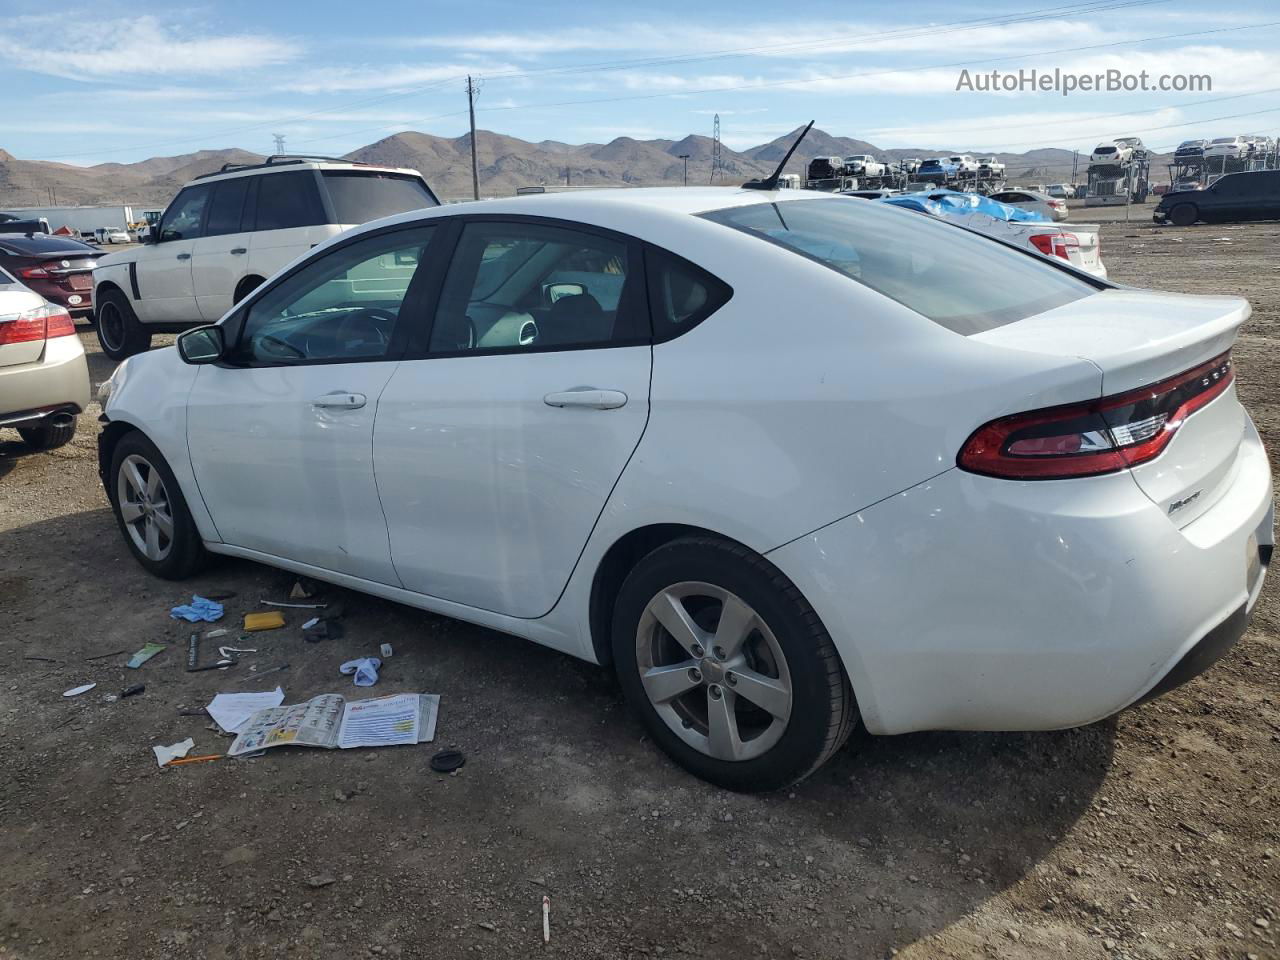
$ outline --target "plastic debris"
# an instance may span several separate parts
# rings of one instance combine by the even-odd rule
[[[393,656],[393,646],[389,643],[382,643],[380,647],[380,652],[383,659],[390,658]]]
[[[148,661],[155,656],[166,649],[168,645],[151,642],[132,654],[125,667],[136,669],[139,668]]]
[[[194,742],[191,737],[177,743],[167,746],[153,746],[152,749],[156,757],[158,766],[163,767],[167,765],[172,761],[186,756],[194,746]]]
[[[90,683],[72,688],[63,692],[62,697],[67,698],[78,696],[96,687],[97,683]]]
[[[240,648],[228,646],[221,646],[218,648],[220,657],[225,658],[236,659],[231,654],[250,653],[255,653],[259,652],[257,648]]]
[[[364,687],[371,686],[377,683],[378,677],[377,671],[382,665],[380,658],[366,657],[348,661],[340,666],[340,672],[345,675],[353,675],[354,685]]]
[[[236,733],[256,711],[279,706],[284,702],[284,691],[278,686],[274,691],[251,693],[218,693],[206,707],[207,712],[223,731],[229,733]]]
[[[464,766],[466,761],[465,756],[461,751],[454,749],[446,749],[436,753],[430,760],[430,766],[432,770],[442,773],[450,773]]]
[[[277,611],[247,613],[244,618],[244,629],[251,632],[281,628],[285,625],[284,615]]]
[[[549,943],[550,939],[550,905],[549,896],[544,894],[542,900],[543,933],[544,943]]]
[[[275,607],[297,609],[309,609],[320,610],[329,606],[325,603],[308,604],[306,603],[291,603],[266,600],[265,599],[260,601],[263,605]]]
[[[290,665],[287,662],[279,666],[247,676],[242,680],[242,684],[272,674],[288,669]]]
[[[173,619],[182,619],[192,622],[203,621],[210,622],[218,620],[223,616],[224,609],[221,603],[193,594],[191,604],[174,606],[169,613]]]
[[[131,697],[143,693],[145,690],[145,684],[135,684],[123,689],[119,695],[120,699]]]
[[[326,620],[316,617],[304,624],[302,630],[304,639],[309,642],[318,642],[324,639],[339,639],[345,634],[342,625],[335,621]]]
[[[225,628],[219,628],[208,631],[204,634],[204,639],[216,639],[225,636],[230,632]]]

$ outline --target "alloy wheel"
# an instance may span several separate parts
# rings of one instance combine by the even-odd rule
[[[737,762],[755,759],[777,744],[787,728],[792,708],[791,677],[781,647],[767,624],[751,606],[728,590],[712,584],[692,581],[673,584],[655,595],[644,608],[636,633],[637,661],[641,683],[655,711],[678,737],[696,750],[715,759]]]
[[[154,465],[140,455],[130,454],[121,463],[116,482],[116,496],[124,526],[135,547],[149,560],[160,561],[167,557],[173,547],[174,525],[169,496],[162,477]]]

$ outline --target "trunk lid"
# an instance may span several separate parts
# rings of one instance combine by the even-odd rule
[[[1086,359],[1102,370],[1102,396],[1108,397],[1148,387],[1186,372],[1229,351],[1251,310],[1248,302],[1240,298],[1195,296],[1126,289],[1104,291],[1033,317],[976,335],[973,339],[1011,348]],[[1141,489],[1181,527],[1208,510],[1230,484],[1248,419],[1232,382],[1223,393],[1182,421],[1168,446],[1154,459],[1130,469]]]
[[[46,342],[43,336],[38,339],[20,339],[16,342],[5,343],[6,333],[17,331],[17,325],[25,323],[17,318],[24,312],[45,304],[43,297],[24,289],[12,290],[13,284],[0,285],[0,367],[38,361],[43,354]]]

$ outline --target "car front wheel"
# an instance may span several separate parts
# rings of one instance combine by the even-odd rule
[[[1195,205],[1187,203],[1182,203],[1173,207],[1169,214],[1169,221],[1175,225],[1182,226],[1187,226],[1195,223],[1198,218],[1198,211]]]
[[[96,328],[99,341],[103,351],[110,359],[120,361],[149,349],[151,342],[151,333],[140,323],[127,298],[118,290],[107,290],[101,295],[96,310]]]
[[[164,458],[152,442],[139,432],[132,432],[122,438],[114,450],[109,478],[109,494],[116,519],[127,545],[137,561],[153,575],[172,580],[183,579],[197,572],[208,559],[202,541],[176,479]]]
[[[777,790],[804,778],[826,761],[846,740],[857,718],[856,701],[829,634],[794,585],[766,559],[739,545],[711,537],[679,539],[656,549],[640,561],[625,580],[614,608],[613,637],[615,664],[623,690],[656,742],[680,765],[701,778],[730,789],[748,791]]]

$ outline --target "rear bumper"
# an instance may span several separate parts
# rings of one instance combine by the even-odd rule
[[[1232,482],[1210,509],[1180,529],[1144,494],[1128,473],[1071,481],[1015,482],[974,476],[955,469],[768,554],[814,605],[840,651],[869,730],[878,734],[930,729],[1025,730],[1065,728],[1093,722],[1184,682],[1209,665],[1238,639],[1266,572],[1258,561],[1274,543],[1270,471],[1256,431],[1249,425]]]
[[[0,367],[0,426],[33,425],[49,413],[62,411],[81,412],[89,405],[90,383],[85,355],[78,336],[57,337],[47,342],[41,359],[33,362]]]

